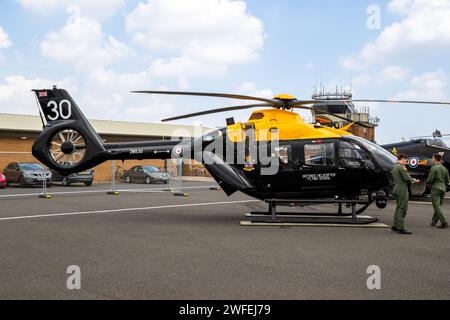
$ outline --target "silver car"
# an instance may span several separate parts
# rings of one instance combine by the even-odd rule
[[[163,172],[158,168],[154,166],[135,166],[128,170],[123,173],[123,178],[126,183],[143,183],[147,184],[158,183],[168,183],[169,175]]]
[[[47,169],[37,163],[17,162],[13,162],[8,165],[3,171],[3,172],[6,177],[8,184],[15,183],[19,184],[20,187],[35,185],[42,185],[45,178],[47,181],[47,187],[51,186],[52,182],[52,173]]]

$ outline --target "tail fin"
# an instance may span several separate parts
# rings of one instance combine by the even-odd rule
[[[33,90],[38,101],[39,109],[44,126],[43,131],[36,141],[33,146],[33,155],[44,164],[53,169],[63,173],[71,173],[85,170],[99,164],[104,161],[101,154],[104,154],[105,150],[102,140],[85,117],[75,102],[66,90],[55,88],[49,89]]]

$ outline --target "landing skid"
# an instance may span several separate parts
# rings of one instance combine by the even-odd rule
[[[345,200],[331,199],[309,200],[291,200],[267,199],[265,203],[268,203],[269,209],[267,212],[253,212],[247,215],[250,223],[264,223],[273,224],[288,223],[311,224],[356,225],[366,225],[378,222],[378,218],[366,217],[359,217],[373,202],[371,199],[367,200]],[[337,213],[311,213],[307,212],[295,213],[277,212],[277,205],[281,204],[337,204],[339,205]],[[343,213],[342,206],[345,204],[350,205],[352,212],[350,213]],[[363,205],[360,209],[357,210],[357,205]]]

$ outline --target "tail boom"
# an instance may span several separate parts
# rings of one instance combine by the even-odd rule
[[[169,159],[174,157],[181,158],[190,145],[181,146],[180,141],[176,140],[118,143],[104,143],[100,137],[83,114],[67,91],[60,89],[54,88],[50,89],[34,90],[39,104],[40,113],[44,124],[43,130],[32,147],[32,153],[34,157],[47,166],[63,174],[68,174],[80,172],[89,169],[109,160],[148,159]]]

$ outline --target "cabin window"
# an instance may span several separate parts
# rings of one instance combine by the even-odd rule
[[[256,112],[252,114],[249,120],[260,120],[264,118],[264,113]]]
[[[306,144],[304,147],[305,160],[305,164],[311,166],[335,166],[335,158],[334,143],[323,143],[321,144]]]
[[[275,150],[275,156],[279,158],[281,164],[288,164],[292,158],[291,156],[292,154],[292,146],[290,145],[283,145],[285,146],[281,146],[274,148]]]

